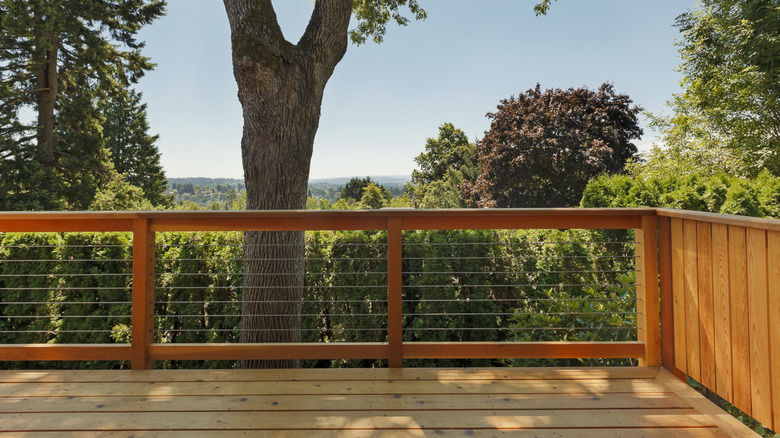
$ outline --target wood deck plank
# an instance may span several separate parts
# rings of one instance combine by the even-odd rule
[[[298,412],[211,412],[185,416],[158,412],[126,414],[122,413],[50,413],[46,415],[18,413],[14,414],[0,414],[0,431],[41,430],[198,430],[206,429],[227,430],[277,430],[328,429],[332,430],[355,429],[401,429],[405,430],[424,429],[505,429],[559,428],[660,427],[712,427],[713,423],[706,417],[693,409],[619,409],[601,411],[601,415],[594,415],[592,410],[553,410],[542,412],[538,410],[496,411],[479,411],[477,416],[470,410],[428,411],[338,411],[312,412],[302,415]]]
[[[388,395],[403,394],[483,394],[488,393],[515,394],[568,393],[585,393],[589,394],[620,393],[664,392],[666,388],[648,379],[600,379],[596,380],[527,380],[505,381],[480,380],[435,382],[429,381],[381,381],[335,382],[331,381],[315,382],[167,382],[163,381],[143,383],[127,382],[118,383],[108,382],[97,384],[61,383],[11,383],[3,385],[2,396],[54,397],[61,396],[110,396],[121,395],[144,396],[207,395],[260,395],[283,394],[384,394]]]
[[[229,436],[296,437],[342,436],[347,437],[445,436],[596,437],[715,437],[738,436],[715,427],[721,422],[713,407],[675,386],[675,381],[667,383],[669,373],[658,369],[528,369],[513,369],[281,370],[225,370],[53,372],[0,371],[0,431],[10,431],[12,436],[48,437],[55,436],[108,436],[225,437]],[[326,377],[319,380],[299,380],[308,370]],[[363,380],[348,380],[349,372],[361,375]]]
[[[195,369],[179,370],[94,370],[0,371],[0,383],[27,382],[41,383],[68,382],[156,382],[160,381],[173,382],[180,381],[199,382],[290,381],[370,381],[383,380],[406,381],[431,380],[435,381],[452,380],[535,380],[552,379],[556,380],[631,379],[646,379],[656,377],[659,371],[658,367],[564,367],[558,368],[525,367],[521,368],[408,368],[401,369],[381,368],[342,368],[338,369],[322,368],[311,369],[261,370],[199,370]]]
[[[181,412],[212,411],[265,411],[376,410],[446,410],[463,409],[486,410],[576,409],[663,408],[688,408],[688,404],[679,397],[671,393],[657,393],[635,394],[618,393],[601,395],[581,394],[471,394],[459,397],[450,394],[340,395],[322,395],[210,396],[100,397],[0,397],[0,413],[43,412]]]
[[[315,431],[311,430],[295,431],[198,431],[196,436],[200,438],[256,437],[267,438],[329,438],[333,437],[348,438],[383,438],[434,437],[439,438],[462,437],[488,438],[501,437],[536,438],[708,438],[725,438],[729,436],[717,428],[649,428],[613,429],[593,428],[595,429],[577,430],[570,429],[564,430],[538,429],[516,430],[443,429],[423,430],[373,430]],[[127,438],[129,432],[117,432],[107,431],[95,432],[81,431],[79,432],[30,432],[19,435],[28,438]],[[193,431],[133,431],[132,436],[138,438],[190,438],[194,436]]]

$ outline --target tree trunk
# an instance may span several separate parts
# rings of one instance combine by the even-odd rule
[[[309,171],[314,140],[318,125],[324,88],[334,69],[345,53],[347,45],[347,31],[353,0],[317,0],[307,31],[296,46],[284,40],[270,0],[224,0],[231,27],[234,75],[238,85],[238,96],[243,108],[244,124],[241,148],[247,195],[247,208],[251,210],[305,209]],[[301,342],[300,314],[304,289],[304,232],[246,232],[244,240],[244,279],[241,342]],[[298,361],[280,360],[242,361],[241,367],[295,367]]]
[[[50,47],[46,47],[39,49],[45,61],[40,64],[37,75],[37,88],[40,89],[38,100],[38,144],[43,150],[44,164],[51,165],[54,161],[54,115],[58,90],[58,72],[57,67],[59,43],[59,37],[55,35],[50,40]]]

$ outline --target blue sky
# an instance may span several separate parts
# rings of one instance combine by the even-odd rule
[[[618,92],[625,93],[646,110],[655,113],[666,113],[666,102],[679,88],[677,29],[673,27],[675,17],[694,6],[694,0],[558,0],[546,16],[536,17],[532,9],[536,0],[418,0],[429,13],[428,19],[402,28],[391,26],[383,44],[351,45],[326,88],[311,170],[311,178],[409,174],[415,166],[413,158],[423,151],[426,138],[436,136],[440,125],[449,121],[473,139],[481,138],[490,125],[485,113],[494,111],[499,101],[541,84],[543,88],[596,87],[608,80]],[[151,133],[161,135],[158,144],[168,177],[243,177],[240,154],[242,115],[231,65],[229,28],[221,0],[168,0],[168,14],[139,32],[147,46],[144,51],[158,66],[137,84],[148,106]],[[297,43],[313,8],[313,0],[274,0],[278,18],[287,39]],[[639,148],[649,146],[656,134],[646,129]]]

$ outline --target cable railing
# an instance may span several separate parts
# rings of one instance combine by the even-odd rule
[[[0,213],[0,340],[3,360],[98,360],[131,361],[133,368],[150,368],[154,361],[295,359],[302,360],[357,360],[364,364],[402,366],[403,361],[449,359],[617,358],[651,360],[645,316],[644,286],[641,275],[649,249],[641,243],[651,230],[654,210],[476,210],[428,211],[387,209],[378,211],[294,212]],[[244,232],[303,232],[301,241],[249,244]]]
[[[558,359],[633,359],[641,366],[663,366],[682,378],[691,377],[770,427],[780,422],[780,350],[780,221],[663,209],[383,210],[373,211],[153,212],[135,213],[0,213],[0,361],[129,361],[133,369],[146,369],[173,361],[301,360],[308,366],[334,366],[320,361],[360,361],[361,365],[415,366],[419,360],[499,360],[503,363],[547,365]],[[253,232],[296,233],[295,241],[256,252],[243,238]],[[281,342],[245,342],[251,333],[296,335]],[[246,325],[251,319],[268,320],[268,325]]]

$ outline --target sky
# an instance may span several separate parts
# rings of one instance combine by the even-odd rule
[[[326,86],[319,129],[315,141],[310,175],[311,179],[358,176],[407,175],[415,168],[414,158],[424,150],[426,138],[438,136],[438,127],[449,121],[475,141],[490,127],[486,114],[494,111],[501,100],[516,96],[540,83],[543,88],[597,87],[610,81],[618,93],[628,94],[637,105],[654,114],[669,113],[665,103],[679,90],[679,57],[675,43],[680,33],[673,25],[676,17],[695,5],[693,0],[557,0],[546,16],[535,16],[532,9],[537,0],[418,0],[429,16],[425,21],[412,21],[407,27],[389,26],[383,44],[351,45]],[[243,119],[232,69],[229,28],[222,0],[168,0],[167,15],[141,30],[138,37],[147,43],[143,53],[158,65],[137,84],[147,105],[151,133],[160,135],[157,143],[167,177],[243,178],[240,150]],[[288,41],[297,42],[311,16],[314,0],[273,0],[280,25]],[[646,134],[636,144],[642,149],[647,149],[658,135],[646,128],[647,117],[640,118]]]

